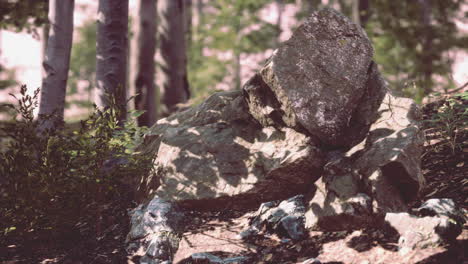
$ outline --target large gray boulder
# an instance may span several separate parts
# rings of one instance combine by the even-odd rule
[[[154,164],[157,174],[157,180],[143,179],[143,190],[147,195],[151,193],[163,199],[178,202],[180,206],[215,208],[224,206],[227,198],[232,198],[231,202],[240,206],[257,204],[262,201],[286,198],[303,191],[319,177],[323,163],[321,152],[309,137],[290,128],[261,127],[250,115],[241,91],[216,93],[200,105],[158,121],[145,138],[143,149],[154,150],[156,157]]]
[[[370,42],[362,28],[332,9],[326,9],[313,13],[294,33],[290,39],[285,42],[276,50],[263,69],[247,83],[244,88],[248,96],[250,112],[263,126],[285,126],[307,131],[311,135],[317,138],[326,145],[337,146],[349,146],[353,143],[362,139],[366,135],[369,125],[375,120],[372,114],[378,107],[384,93],[384,86],[372,60],[373,50]],[[368,113],[364,118],[363,113]]]

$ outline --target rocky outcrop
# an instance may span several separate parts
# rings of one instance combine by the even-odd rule
[[[407,211],[407,203],[416,198],[423,181],[420,166],[423,139],[419,126],[419,109],[412,100],[392,96],[372,59],[373,53],[370,42],[362,29],[335,11],[326,9],[314,13],[300,26],[289,40],[279,46],[265,66],[245,84],[242,91],[223,92],[214,94],[201,104],[158,121],[147,134],[139,150],[144,155],[154,156],[154,173],[139,179],[140,201],[154,201],[153,197],[177,206],[194,210],[257,206],[264,202],[249,228],[240,236],[244,239],[256,234],[265,226],[296,240],[306,235],[305,228],[327,230],[348,230],[383,222],[386,213]],[[132,224],[138,226],[146,214],[143,207],[133,212]],[[270,201],[279,201],[298,194],[304,194],[278,204]],[[298,197],[308,197],[304,205],[300,205]]]
[[[316,183],[316,191],[309,203],[309,209],[306,215],[306,224],[307,228],[337,230],[358,228],[377,221],[387,212],[407,212],[407,202],[416,199],[419,190],[424,181],[420,168],[420,160],[423,144],[423,136],[419,126],[419,110],[416,104],[410,99],[400,98],[387,94],[379,109],[379,118],[371,127],[367,138],[362,142],[346,152],[334,151],[328,153],[328,160],[321,180]]]
[[[294,32],[293,36],[276,50],[264,68],[245,85],[244,89],[248,96],[250,112],[264,126],[285,126],[304,130],[327,145],[336,146],[348,146],[355,141],[363,138],[367,132],[365,128],[373,122],[362,119],[362,112],[372,112],[376,110],[382,97],[382,91],[384,87],[379,84],[380,77],[372,62],[373,50],[371,44],[364,31],[360,27],[332,9],[326,9],[314,13]],[[361,99],[371,99],[377,103],[372,103]]]
[[[177,201],[181,206],[204,207],[212,209],[216,207],[225,207],[225,197],[231,197],[239,207],[249,204],[257,204],[262,201],[286,198],[303,191],[320,176],[323,159],[320,151],[309,137],[290,128],[261,127],[251,118],[241,91],[216,93],[199,106],[198,106],[159,121],[145,137],[145,149],[156,149],[155,169],[158,173],[158,181],[144,180],[146,194],[152,193],[163,199]]]

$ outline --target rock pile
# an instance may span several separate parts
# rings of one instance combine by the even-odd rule
[[[149,237],[159,233],[153,226],[172,226],[167,222],[155,224],[147,219],[154,204],[168,203],[193,210],[245,207],[256,207],[264,201],[250,227],[239,236],[244,239],[257,232],[265,225],[274,230],[281,230],[292,239],[299,239],[306,234],[305,229],[332,230],[350,230],[392,219],[391,213],[408,212],[407,203],[417,198],[418,191],[424,183],[420,167],[423,139],[419,125],[420,112],[413,100],[391,96],[372,58],[373,54],[371,43],[362,29],[334,10],[325,9],[314,13],[294,32],[292,37],[278,48],[263,68],[244,85],[243,90],[217,93],[201,104],[158,121],[147,135],[140,149],[142,153],[155,156],[155,175],[150,174],[138,179],[138,192],[144,205],[135,210],[132,217],[132,229],[128,239],[152,263],[172,260],[163,250],[160,256],[147,245],[159,240],[155,237],[141,240],[142,236]],[[270,201],[280,201],[299,194],[304,194],[279,203]],[[141,227],[150,222],[149,227]]]

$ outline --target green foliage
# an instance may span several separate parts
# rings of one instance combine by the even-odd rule
[[[219,1],[210,2],[210,11],[202,14],[200,25],[194,29],[193,38],[193,42],[190,46],[188,70],[191,89],[195,97],[203,97],[212,92],[216,84],[220,83],[236,66],[236,56],[243,54],[262,52],[269,48],[274,47],[278,31],[277,27],[260,19],[258,14],[259,10],[272,1],[264,0],[243,0],[239,1],[221,0]],[[221,59],[217,57],[221,52],[228,52],[234,55],[232,59]],[[204,51],[209,51],[214,55],[206,56]]]
[[[14,29],[18,31],[25,29],[29,32],[42,25],[47,22],[48,0],[0,0],[0,29]]]
[[[440,0],[428,1],[429,9],[425,15],[420,1],[393,1],[379,0],[371,2],[371,11],[373,15],[370,21],[366,26],[366,30],[375,47],[375,60],[382,68],[384,75],[388,77],[392,87],[406,96],[414,98],[419,102],[433,90],[435,86],[442,87],[446,90],[453,88],[453,82],[450,77],[452,61],[447,56],[446,52],[456,47],[464,49],[468,48],[468,37],[457,33],[456,21],[466,21],[466,14],[460,11],[463,0]],[[436,75],[446,79],[442,82],[433,80]],[[429,16],[429,24],[424,23],[424,15]]]
[[[90,104],[86,104],[86,102],[91,101],[91,92],[95,83],[96,71],[96,45],[97,23],[93,20],[89,20],[80,27],[76,28],[77,34],[77,40],[73,45],[71,53],[69,77],[67,93],[70,95],[78,93],[78,86],[79,82],[85,82],[85,87],[82,87],[89,93],[88,100],[84,101],[76,101],[70,102],[66,105],[74,104],[78,104],[81,106],[90,107]]]
[[[98,109],[76,129],[60,130],[48,130],[38,135],[38,126],[33,117],[33,111],[37,104],[38,90],[31,96],[26,94],[26,87],[23,85],[16,109],[18,116],[12,123],[0,129],[1,136],[8,139],[2,142],[0,157],[0,172],[2,176],[0,184],[1,201],[0,214],[0,230],[10,233],[20,234],[30,229],[41,230],[61,230],[73,227],[86,216],[96,222],[100,221],[99,208],[107,202],[128,198],[124,196],[126,183],[130,176],[148,172],[151,168],[152,160],[136,153],[135,148],[140,141],[145,128],[139,128],[134,120],[142,113],[134,112],[129,115],[133,118],[120,127],[118,118],[119,114],[114,99],[110,98],[110,108],[103,110]]]
[[[468,92],[463,92],[448,98],[444,101],[443,105],[439,107],[430,120],[426,121],[430,123],[430,125],[436,128],[440,136],[446,141],[445,144],[449,146],[453,155],[455,155],[457,151],[463,151],[463,145],[467,142],[463,142],[463,138],[466,138],[468,131]]]

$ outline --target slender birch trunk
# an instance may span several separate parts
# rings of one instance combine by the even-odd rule
[[[97,89],[95,103],[99,108],[104,109],[110,106],[109,96],[113,97],[119,110],[118,119],[124,122],[126,115],[126,91],[128,40],[128,24],[129,4],[128,0],[99,0],[98,13],[97,41],[96,82]]]
[[[70,60],[70,56],[72,44],[73,26],[74,0],[50,0],[49,5],[49,12],[48,17],[50,26],[45,57],[43,63],[44,76],[43,77],[40,103],[39,108],[39,130],[52,129],[58,128],[63,122],[64,118],[64,110],[66,90]]]

